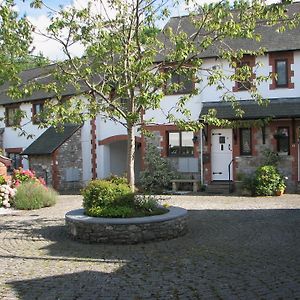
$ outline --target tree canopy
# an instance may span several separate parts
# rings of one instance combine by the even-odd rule
[[[0,6],[0,85],[8,81],[12,84],[20,83],[19,72],[25,68],[24,63],[29,56],[30,55],[32,39],[32,32],[33,28],[25,17],[20,17],[14,7],[15,6],[14,1],[10,0],[1,1]]]

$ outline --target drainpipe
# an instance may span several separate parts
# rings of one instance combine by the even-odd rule
[[[298,166],[298,183],[300,180],[300,166],[299,168],[300,164],[300,137],[298,137],[298,161],[297,166],[298,164],[297,168]]]
[[[200,132],[200,175],[201,177],[200,178],[202,186],[204,184],[204,180],[203,163],[203,137],[202,133],[203,129],[201,127]]]

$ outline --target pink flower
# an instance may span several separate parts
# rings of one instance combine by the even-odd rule
[[[46,184],[45,180],[41,177],[38,178],[38,179],[41,184],[45,186]]]

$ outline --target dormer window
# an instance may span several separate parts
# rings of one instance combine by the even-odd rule
[[[42,122],[43,121],[42,118],[41,114],[42,114],[44,107],[44,102],[39,102],[37,103],[33,103],[32,112],[32,120],[33,124],[38,124]]]
[[[272,70],[271,74],[272,76],[272,82],[269,87],[270,87],[270,89],[284,88],[293,89],[294,87],[294,83],[292,82],[294,74],[294,71],[292,70],[292,66],[294,63],[294,55],[293,51],[288,51],[284,52],[277,52],[269,53],[269,65],[271,66]]]
[[[235,82],[235,86],[233,87],[233,91],[235,92],[242,91],[246,91],[251,89],[253,79],[255,78],[255,74],[253,73],[253,69],[255,65],[255,56],[246,55],[240,60],[242,61],[237,62],[236,68],[235,71],[235,77],[236,75],[237,79]]]
[[[163,72],[168,72],[172,73],[165,87],[165,94],[170,95],[183,94],[187,94],[191,93],[194,89],[195,88],[195,84],[193,78],[182,72],[174,70],[170,67],[163,69]]]
[[[17,126],[20,125],[21,117],[20,113],[20,109],[19,105],[10,105],[12,106],[8,106],[5,108],[6,124],[7,127]]]
[[[277,74],[276,82],[276,86],[279,87],[287,87],[288,83],[288,63],[287,59],[279,59],[275,61],[276,74]]]

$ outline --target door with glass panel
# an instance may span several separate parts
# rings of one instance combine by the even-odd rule
[[[211,135],[211,157],[212,179],[213,181],[218,180],[229,180],[229,171],[228,166],[230,165],[230,171],[232,175],[232,164],[230,164],[232,157],[232,129],[213,129]]]

